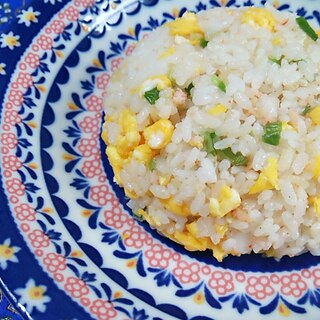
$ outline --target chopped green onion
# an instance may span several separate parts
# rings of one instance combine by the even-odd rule
[[[213,75],[211,78],[211,82],[222,91],[225,93],[226,93],[226,87],[225,83],[221,80],[219,79],[217,75]]]
[[[185,90],[189,97],[190,95],[191,97],[191,89],[195,87],[194,86],[192,82],[188,85],[189,86],[185,88]]]
[[[232,165],[237,166],[246,166],[248,162],[248,158],[245,156],[240,152],[234,153],[230,147],[225,149],[219,150],[217,150],[218,156],[220,158],[229,160]]]
[[[160,91],[156,87],[151,90],[145,92],[144,95],[145,99],[151,104],[154,105],[157,100],[159,99],[159,95]]]
[[[207,45],[209,41],[205,40],[207,39],[202,38],[200,41],[200,46],[203,48],[205,48]]]
[[[304,116],[308,114],[311,110],[311,106],[309,105],[305,107],[301,114],[302,115]]]
[[[270,123],[265,126],[265,132],[263,136],[262,137],[263,142],[264,142],[268,144],[276,146],[279,145],[282,129],[282,123],[280,122],[273,122],[275,123]]]
[[[248,161],[248,158],[241,153],[240,152],[234,153],[231,148],[228,148],[220,150],[215,149],[214,145],[219,139],[215,132],[206,132],[202,135],[204,136],[204,147],[205,149],[208,153],[218,157],[220,160],[224,159],[228,159],[231,163],[232,165],[237,166],[243,166],[247,165]]]
[[[298,63],[302,61],[306,61],[303,59],[295,59],[297,60],[294,59],[292,60],[291,61],[290,59],[289,64],[296,63]]]
[[[273,62],[279,65],[280,67],[282,62],[282,61],[285,57],[284,55],[280,55],[282,56],[278,59],[274,57],[270,56],[269,58],[268,56],[269,61]]]
[[[150,171],[153,172],[155,170],[156,166],[156,164],[154,159],[153,157],[150,161],[148,166]]]
[[[213,155],[217,155],[217,152],[215,148],[214,149],[214,145],[219,139],[215,132],[206,132],[203,134],[204,140],[204,144],[205,150],[209,153]]]
[[[303,17],[299,17],[295,19],[297,20],[296,21],[299,26],[313,41],[317,41],[318,37],[318,35],[315,31],[310,25],[307,20]]]

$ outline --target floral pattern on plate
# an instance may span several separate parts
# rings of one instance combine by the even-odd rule
[[[1,178],[4,189],[1,200],[8,199],[6,222],[12,229],[17,227],[24,238],[15,238],[13,232],[0,225],[0,269],[13,272],[28,266],[28,274],[14,279],[6,273],[0,273],[20,302],[34,318],[59,319],[63,317],[105,319],[223,319],[228,316],[236,318],[255,319],[270,315],[275,319],[286,317],[299,320],[302,313],[310,320],[320,311],[320,276],[319,259],[308,254],[293,259],[285,258],[279,262],[258,256],[229,257],[221,265],[213,259],[210,253],[190,253],[168,240],[164,239],[144,224],[134,219],[128,209],[122,190],[113,183],[113,173],[103,152],[104,146],[99,136],[102,119],[103,98],[110,76],[126,55],[130,55],[138,41],[154,28],[184,13],[187,9],[197,11],[215,6],[262,5],[265,1],[190,1],[187,7],[180,1],[106,1],[77,0],[66,3],[59,1],[43,1],[56,10],[50,18],[45,17],[45,6],[38,3],[26,9],[17,20],[18,29],[13,25],[12,30],[0,38],[2,49],[20,58],[15,71],[0,51],[0,74],[8,79],[8,87],[0,93],[4,99],[1,117],[0,148]],[[311,0],[302,5],[298,2],[282,4],[275,2],[280,10],[295,10],[300,14],[319,22],[319,13]],[[30,46],[25,45],[20,25],[27,29],[42,25],[39,33],[34,32]],[[57,296],[69,302],[64,314],[56,310]],[[41,272],[32,271],[32,264],[41,264]],[[23,257],[21,249],[27,249],[29,258]],[[25,48],[24,54],[18,55],[20,47]]]

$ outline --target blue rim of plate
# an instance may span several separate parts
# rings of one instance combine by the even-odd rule
[[[259,263],[264,265],[263,272],[274,271],[283,271],[298,270],[318,264],[319,259],[308,254],[292,259],[284,258],[280,263],[270,259],[266,259],[252,255],[247,257],[237,258],[230,257],[223,263],[223,267],[235,271],[261,271],[261,267],[258,266]],[[32,43],[33,35],[38,33],[48,20],[69,3],[68,0],[63,2],[58,2],[54,5],[48,4],[52,10],[44,10],[44,4],[37,2],[33,2],[30,6],[36,11],[42,12],[39,18],[39,22],[31,25],[28,30],[33,30],[25,37],[20,37],[21,41],[21,47],[15,48],[14,53],[16,57],[20,57],[23,53],[28,43]],[[192,254],[187,253],[179,246],[167,240],[162,239],[161,237],[144,224],[140,224],[148,234],[152,234],[152,237],[158,240],[168,247],[173,249],[178,252],[192,257],[200,262],[209,263],[208,259],[208,255],[200,253]],[[112,179],[112,172],[106,158],[102,159],[109,182],[120,201],[126,207],[126,200],[121,189],[114,185]],[[24,259],[32,259],[34,267],[35,265],[44,278],[50,279],[47,274],[38,264],[38,260],[29,252]],[[4,191],[2,187],[3,169],[0,169],[0,179],[1,183],[0,198],[1,202],[7,206],[7,199]],[[10,83],[10,78],[13,73],[16,66],[8,61],[6,64],[6,76]],[[20,305],[16,303],[15,299],[6,286],[3,286],[4,291],[8,294],[16,308],[21,312],[24,312]],[[140,2],[147,7],[151,7],[157,5],[158,1],[144,1]],[[15,21],[10,28],[18,34],[20,25]],[[319,20],[319,12],[314,10],[309,18],[315,18]],[[8,207],[5,211],[2,207],[0,211],[9,216],[11,211]],[[71,303],[71,299],[66,295],[60,300]],[[2,103],[6,91],[4,87],[0,94]],[[301,15],[305,15],[308,13],[301,7],[298,12]],[[286,10],[290,6],[285,4],[278,9]],[[220,4],[214,0],[209,3],[214,6]],[[224,2],[227,5],[234,5],[235,1]],[[3,52],[12,53],[10,49],[1,49]],[[197,9],[202,9],[203,3],[199,2]],[[248,262],[254,266],[248,270],[247,266]],[[2,57],[0,52],[0,62],[7,62]],[[3,224],[8,223],[8,231],[10,228],[10,219]],[[80,316],[83,309],[79,306],[78,311]],[[100,139],[100,149],[105,149]],[[24,243],[24,247],[27,247],[20,234],[21,239],[21,243]],[[244,4],[251,5],[251,1],[246,1]],[[114,24],[120,24],[122,17]],[[271,264],[266,267],[266,261]],[[47,283],[43,283],[52,285],[49,280]],[[122,1],[114,1],[120,4]],[[134,12],[136,15],[140,9]],[[61,291],[57,290],[60,296]],[[97,1],[98,4],[103,1]],[[236,267],[232,266],[236,263]],[[71,304],[76,306],[74,302]],[[53,304],[50,301],[49,305]],[[87,315],[88,319],[91,316]],[[28,315],[25,313],[25,317]]]

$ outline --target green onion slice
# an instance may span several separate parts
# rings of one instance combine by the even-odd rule
[[[209,41],[205,40],[207,39],[202,38],[200,41],[200,46],[203,48],[205,48],[207,45]]]
[[[308,114],[311,110],[311,106],[309,105],[305,107],[301,114],[302,115],[304,116]]]
[[[144,95],[145,99],[151,104],[154,105],[157,100],[159,99],[159,95],[160,91],[159,91],[156,86],[155,88],[154,88],[150,90],[145,92]]]
[[[221,159],[226,159],[230,161],[232,165],[237,166],[246,166],[248,162],[248,158],[245,156],[240,152],[234,153],[230,147],[225,149],[219,150],[217,150],[218,156]]]
[[[282,56],[278,59],[274,57],[270,56],[269,58],[268,56],[269,61],[273,62],[279,65],[280,67],[282,62],[282,61],[285,57],[284,55],[280,55]]]
[[[303,59],[292,59],[294,60],[290,60],[289,63],[289,64],[303,62],[301,61],[306,61]]]
[[[303,17],[298,17],[297,16],[296,21],[299,26],[313,41],[317,41],[318,37],[318,35],[315,31],[310,25],[307,20]]]
[[[153,172],[155,170],[156,166],[155,160],[153,157],[150,161],[148,166],[150,171]]]
[[[190,95],[191,97],[191,89],[195,87],[194,86],[192,82],[188,85],[189,86],[185,88],[185,90],[189,97]]]
[[[262,137],[263,142],[267,143],[268,144],[276,146],[279,145],[280,141],[281,134],[282,130],[282,123],[278,121],[279,122],[269,123],[265,126],[265,132],[263,136]]]
[[[220,150],[214,149],[214,145],[219,139],[218,135],[214,132],[206,132],[203,134],[204,140],[204,147],[205,149],[208,153],[218,157],[218,159],[222,160],[223,159],[228,159],[231,163],[232,165],[237,166],[246,166],[248,162],[248,158],[245,156],[240,152],[234,153],[230,147],[225,149]]]
[[[221,80],[219,78],[217,75],[213,75],[211,78],[212,83],[222,91],[225,93],[226,93],[226,87],[225,83]]]
[[[219,139],[215,132],[206,132],[203,134],[204,140],[204,146],[206,151],[211,154],[216,156],[217,154],[217,152],[215,148],[214,149],[214,145]]]

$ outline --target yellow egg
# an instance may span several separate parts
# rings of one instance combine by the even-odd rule
[[[295,128],[287,122],[283,122],[281,123],[282,125],[282,130],[285,131],[295,131]]]
[[[320,218],[320,197],[310,197],[308,198],[309,204],[311,204],[314,208],[314,210],[318,217]]]
[[[159,184],[162,186],[166,186],[170,183],[171,179],[171,176],[159,176],[158,181],[159,179]]]
[[[187,250],[192,251],[203,251],[207,249],[207,241],[202,238],[196,239],[198,238],[194,237],[190,232],[184,231],[175,230],[174,235],[173,233],[173,238],[185,247]]]
[[[166,88],[172,87],[172,83],[168,76],[161,74],[162,75],[157,75],[149,78],[144,81],[139,88],[139,92],[140,96],[143,96],[145,92],[153,89],[156,88],[159,90],[162,90]]]
[[[124,162],[124,161],[118,152],[117,148],[114,146],[108,145],[106,151],[111,167],[112,166],[114,173],[115,181],[120,185],[122,185],[122,182],[120,176],[120,172],[123,166]]]
[[[268,160],[267,166],[262,170],[258,178],[254,184],[250,187],[249,194],[253,194],[261,192],[265,190],[270,190],[274,189],[279,190],[278,181],[278,160],[274,157],[270,157]]]
[[[220,237],[224,237],[225,233],[228,231],[228,227],[229,226],[225,225],[214,224],[215,229],[217,233],[218,233]]]
[[[220,244],[216,245],[212,243],[211,238],[207,237],[198,238],[196,234],[196,229],[194,222],[186,226],[187,230],[183,231],[175,230],[176,231],[172,234],[165,232],[163,233],[172,240],[184,246],[187,250],[192,251],[204,251],[208,249],[212,249],[213,255],[217,260],[221,262],[226,255],[227,255]]]
[[[312,170],[313,176],[316,180],[319,179],[320,175],[320,154],[319,154],[315,156],[315,159]]]
[[[174,54],[175,52],[175,46],[172,46],[170,47],[162,53],[159,57],[160,59],[164,59]]]
[[[279,37],[275,37],[273,38],[272,39],[272,44],[275,46],[281,45],[283,40],[281,40],[283,39]]]
[[[103,140],[105,143],[106,144],[108,145],[109,144],[108,133],[107,135],[107,130],[103,130],[101,136]]]
[[[118,151],[121,156],[125,158],[129,156],[130,152],[132,152],[139,144],[141,137],[139,132],[137,128],[137,122],[136,117],[130,110],[124,109],[120,114],[118,122],[119,126],[120,124],[121,131],[117,139],[117,143],[116,144]]]
[[[225,251],[223,250],[221,246],[214,246],[216,247],[212,249],[213,255],[217,260],[218,262],[222,262],[222,261],[227,255]]]
[[[169,22],[165,25],[170,28],[170,34],[174,36],[176,35],[185,36],[192,35],[190,34],[197,33],[204,34],[204,33],[199,24],[197,15],[195,14],[190,12],[186,12],[182,17],[175,20],[176,21]]]
[[[213,116],[216,116],[226,112],[228,110],[225,106],[221,104],[218,104],[216,105],[210,109],[208,111],[209,114]]]
[[[154,227],[161,226],[161,223],[149,215],[146,211],[142,209],[138,209],[136,213],[138,214],[136,215],[142,216],[144,220],[145,220],[149,223],[148,224]]]
[[[173,197],[168,198],[170,199],[160,199],[161,202],[165,208],[166,209],[171,212],[172,212],[177,215],[186,217],[192,214],[188,206],[182,203],[183,204],[178,204]]]
[[[193,147],[197,147],[195,148],[202,149],[203,147],[203,142],[204,140],[202,136],[194,136],[190,139],[189,144]]]
[[[276,23],[274,18],[272,14],[268,9],[264,8],[252,8],[254,7],[247,9],[244,13],[242,17],[242,23],[247,23],[256,29],[261,27],[267,29],[274,32]]]
[[[320,105],[316,107],[311,110],[308,115],[311,118],[312,122],[316,125],[320,125]]]
[[[141,144],[135,148],[132,154],[133,158],[134,158],[144,163],[149,163],[154,156],[155,156],[155,152],[146,144]]]
[[[197,224],[197,220],[193,221],[193,222],[186,225],[186,228],[191,235],[195,237],[198,237],[198,231]]]
[[[235,190],[226,185],[224,185],[221,189],[219,199],[211,198],[209,204],[210,214],[215,217],[219,218],[224,216],[228,213],[237,208],[241,203],[241,199],[239,193]]]
[[[144,129],[143,134],[144,137],[146,142],[149,146],[150,148],[155,149],[161,149],[165,147],[171,140],[174,129],[174,127],[170,120],[165,119],[161,119],[157,121],[152,125]]]
[[[132,199],[136,199],[138,198],[137,194],[133,191],[130,190],[126,188],[124,188],[125,194],[126,196]]]

